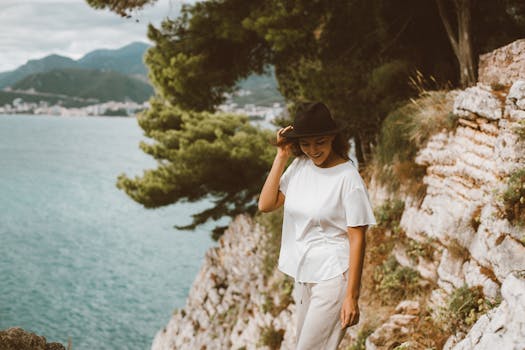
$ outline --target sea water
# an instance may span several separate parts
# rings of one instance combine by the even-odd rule
[[[116,187],[117,176],[123,172],[130,177],[141,175],[143,170],[156,168],[156,161],[139,148],[139,142],[154,142],[145,137],[135,118],[0,115],[0,329],[17,326],[46,337],[47,341],[58,341],[65,345],[70,338],[74,349],[149,349],[155,333],[166,325],[174,309],[183,307],[193,280],[202,262],[206,249],[213,245],[209,232],[217,223],[212,222],[193,231],[177,231],[173,226],[191,223],[191,214],[207,208],[211,202],[181,203],[155,209],[146,209]]]

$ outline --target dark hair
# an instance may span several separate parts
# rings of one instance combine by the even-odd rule
[[[344,138],[342,133],[340,132],[336,134],[335,133],[335,137],[332,142],[332,148],[334,152],[346,160],[351,160],[348,154],[350,147],[348,141]],[[300,147],[299,142],[301,138],[291,138],[292,148],[292,153],[296,156],[306,156]]]
[[[344,159],[352,161],[348,155],[350,147],[348,140],[344,137],[342,132],[335,133],[335,137],[332,142],[332,147],[333,151]],[[300,147],[299,142],[301,138],[288,138],[284,137],[280,143],[276,143],[275,139],[271,139],[270,143],[275,146],[278,147],[282,146],[287,143],[292,143],[292,152],[295,157],[301,156],[306,156]]]

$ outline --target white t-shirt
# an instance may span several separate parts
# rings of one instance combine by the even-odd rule
[[[377,224],[365,184],[356,167],[349,161],[327,168],[318,167],[306,156],[297,156],[281,176],[279,189],[285,196],[281,245],[278,266],[280,270],[300,282],[319,282],[337,276],[349,268],[349,243],[347,227]]]

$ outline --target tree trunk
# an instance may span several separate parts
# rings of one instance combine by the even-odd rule
[[[470,35],[471,15],[471,0],[455,0],[457,16],[458,28],[458,39],[459,55],[458,59],[460,67],[460,82],[462,87],[467,87],[476,83],[476,76]]]
[[[453,0],[454,4],[454,11],[456,15],[457,23],[457,34],[452,26],[449,14],[447,10],[447,4],[446,0],[436,0],[439,12],[441,18],[456,57],[460,67],[460,83],[462,88],[476,84],[476,72],[470,35],[471,17],[471,10],[472,0]]]

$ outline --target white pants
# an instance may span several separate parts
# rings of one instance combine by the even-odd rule
[[[347,281],[348,269],[345,272],[333,278],[317,283],[309,283],[295,282],[294,289],[294,298],[296,306],[296,312],[297,326],[296,335],[297,341],[296,350],[336,350],[338,347],[347,329],[341,329],[340,313],[347,288]]]

